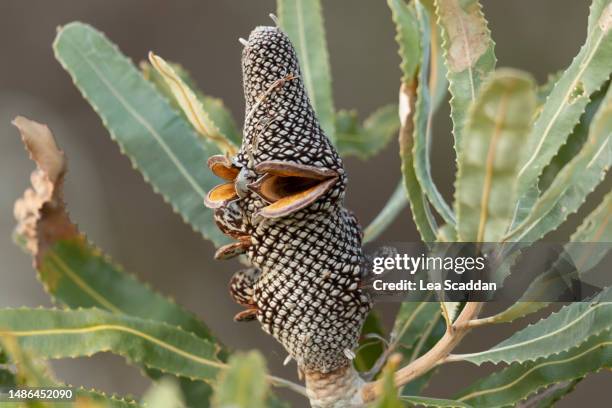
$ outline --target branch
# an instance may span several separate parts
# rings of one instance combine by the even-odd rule
[[[471,328],[468,323],[477,316],[482,306],[482,302],[468,302],[455,322],[446,332],[436,345],[425,354],[407,365],[396,372],[395,377],[396,386],[401,387],[416,378],[424,374],[431,369],[444,361],[451,352],[461,341],[470,330]],[[381,380],[367,383],[361,388],[361,396],[364,402],[369,402],[374,400],[381,395],[382,389],[382,384]]]

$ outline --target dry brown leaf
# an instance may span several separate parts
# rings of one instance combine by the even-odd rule
[[[34,257],[35,268],[47,249],[59,240],[72,238],[78,236],[78,230],[68,217],[63,200],[63,182],[67,167],[64,153],[59,149],[51,132],[47,126],[28,119],[24,117],[18,116],[12,122],[18,129],[30,157],[37,164],[37,169],[32,172],[31,177],[32,187],[26,189],[23,196],[14,203],[14,214],[17,221],[16,233],[25,239],[25,245]]]
[[[440,5],[439,9],[440,17],[448,33],[448,38],[449,44],[447,57],[450,70],[454,72],[460,72],[474,65],[483,53],[487,50],[488,44],[488,35],[486,23],[480,12],[478,2],[475,1],[470,4],[465,6],[465,11],[461,6],[458,0],[439,0]]]
[[[412,154],[412,148],[414,143],[413,136],[414,122],[413,124],[416,99],[416,88],[417,86],[416,81],[409,84],[402,84],[400,88],[399,97],[399,112],[401,128],[400,129],[399,135],[400,155],[408,155]]]

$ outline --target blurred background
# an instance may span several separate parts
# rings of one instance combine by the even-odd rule
[[[285,352],[260,330],[258,323],[233,323],[232,316],[240,309],[227,296],[227,284],[232,272],[240,268],[239,263],[213,261],[213,247],[181,221],[122,156],[98,118],[53,57],[51,46],[57,26],[76,20],[87,22],[106,33],[136,63],[146,58],[149,50],[188,69],[204,92],[222,98],[241,124],[244,115],[240,67],[241,46],[236,39],[247,36],[254,26],[272,24],[267,14],[276,10],[274,1],[213,1],[111,0],[94,2],[21,0],[0,2],[0,248],[0,306],[51,306],[32,269],[31,259],[11,242],[13,202],[28,185],[32,165],[10,120],[18,113],[49,125],[69,159],[66,198],[72,217],[89,237],[129,271],[198,314],[227,345],[235,349],[257,348],[266,354],[271,372],[295,379],[295,366],[281,367]],[[391,15],[384,1],[352,0],[322,1],[334,80],[333,87],[336,108],[356,108],[362,118],[381,105],[396,102],[400,73]],[[531,71],[539,82],[545,81],[549,73],[566,67],[577,53],[585,37],[589,2],[572,0],[515,0],[511,2],[482,0],[496,46],[498,64]],[[366,164],[356,159],[345,160],[350,179],[347,204],[366,225],[383,206],[400,177],[396,141],[383,152]],[[70,383],[126,394],[139,395],[149,385],[137,368],[128,366],[119,358],[103,354],[92,359],[79,359],[53,364],[58,376]],[[437,115],[434,146],[434,177],[446,198],[451,199],[454,167],[448,108],[443,108]],[[476,367],[461,364],[442,368],[427,390],[427,395],[446,397],[492,367]],[[577,390],[559,403],[560,408],[604,400],[612,376],[609,372],[593,375],[578,385]],[[472,333],[461,347],[465,351],[494,344],[514,330],[510,326]],[[383,237],[388,241],[419,240],[409,213],[405,211]],[[392,321],[395,305],[380,305],[387,322]],[[304,400],[293,399],[295,406],[305,406]]]

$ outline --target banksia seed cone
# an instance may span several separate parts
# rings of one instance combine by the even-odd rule
[[[210,170],[227,181],[209,192],[205,204],[214,209],[215,219],[220,229],[238,241],[219,249],[215,257],[224,259],[243,253],[253,268],[235,274],[229,287],[235,301],[248,308],[237,316],[237,320],[258,319],[266,332],[274,336],[297,362],[300,369],[307,372],[327,373],[348,367],[366,315],[371,307],[371,298],[361,289],[364,261],[361,243],[361,230],[355,217],[342,206],[347,178],[340,157],[320,127],[304,87],[295,50],[287,36],[277,27],[258,27],[251,33],[243,51],[242,63],[246,109],[243,141],[237,156],[230,158],[215,156],[209,159]]]

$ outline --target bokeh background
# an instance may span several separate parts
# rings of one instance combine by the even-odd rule
[[[27,185],[32,166],[10,121],[18,113],[50,125],[69,160],[70,171],[66,183],[66,200],[73,218],[90,238],[127,269],[199,315],[227,345],[238,350],[256,348],[265,352],[271,372],[295,379],[295,366],[281,367],[285,352],[254,323],[233,323],[232,316],[240,309],[230,301],[226,287],[231,273],[239,268],[238,262],[214,262],[212,245],[191,230],[151,189],[112,142],[97,115],[81,97],[68,75],[53,58],[51,46],[57,26],[76,20],[87,22],[101,30],[137,63],[146,57],[149,50],[186,66],[206,93],[223,98],[240,124],[243,117],[239,37],[246,37],[254,25],[271,24],[268,14],[276,9],[273,1],[190,1],[134,0],[81,1],[55,0],[51,2],[24,0],[0,1],[0,307],[52,305],[35,277],[30,258],[12,244],[12,205]],[[400,71],[390,14],[385,1],[351,0],[325,0],[323,4],[334,81],[333,88],[336,108],[356,108],[362,117],[382,105],[396,102]],[[528,70],[542,83],[550,73],[568,66],[585,38],[589,2],[580,0],[482,0],[495,42],[499,65]],[[399,161],[396,142],[366,164],[354,158],[346,161],[350,182],[346,203],[366,225],[382,207],[399,179]],[[139,395],[149,384],[136,368],[128,366],[119,358],[103,354],[93,358],[59,362],[53,365],[59,377],[69,382],[118,393]],[[451,198],[454,166],[448,109],[444,107],[437,116],[434,146],[434,176],[445,196]],[[492,367],[479,368],[461,364],[442,369],[426,392],[432,396],[447,396]],[[589,402],[603,402],[612,378],[610,372],[594,375],[582,382],[574,393],[559,403],[560,407],[572,407]],[[474,332],[461,347],[466,351],[493,344],[513,331],[511,326]],[[383,236],[388,241],[407,241],[419,239],[407,210]],[[386,321],[392,321],[394,305],[381,305]],[[305,406],[304,400],[293,398],[294,406]]]

